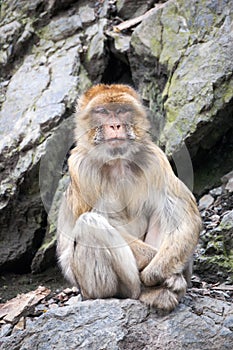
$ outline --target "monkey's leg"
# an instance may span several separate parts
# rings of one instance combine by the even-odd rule
[[[139,274],[135,259],[129,246],[118,232],[108,222],[104,217],[96,213],[91,212],[81,215],[77,221],[72,233],[72,237],[74,237],[73,246],[73,253],[71,259],[71,268],[75,276],[82,293],[85,298],[102,298],[118,296],[124,298],[128,297],[137,299],[139,297],[141,288]]]
[[[133,253],[136,260],[139,271],[143,270],[151,261],[157,253],[157,249],[143,242],[142,240],[138,239],[131,235],[127,233],[123,232],[124,233],[121,232],[122,237],[123,237],[130,247]]]
[[[187,283],[182,275],[176,275],[178,276],[173,276],[169,279],[167,279],[165,283],[157,287],[145,287],[142,292],[139,298],[140,300],[148,305],[155,307],[156,309],[168,312],[172,311],[178,304],[181,298],[185,294]]]

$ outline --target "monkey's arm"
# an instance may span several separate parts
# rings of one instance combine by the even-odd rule
[[[177,205],[173,208],[165,208],[165,211],[172,213],[170,218],[163,217],[160,231],[161,241],[162,243],[159,248],[158,252],[146,268],[142,271],[141,278],[145,285],[150,286],[163,282],[167,279],[174,275],[183,273],[186,265],[190,259],[197,244],[201,227],[201,220],[194,200],[191,194],[187,188],[185,188],[183,197],[176,197],[173,201],[169,201],[169,206],[172,202]],[[171,222],[166,225],[169,220]],[[185,185],[181,184],[182,188]]]
[[[187,187],[176,177],[165,155],[154,144],[154,153],[155,151],[161,172],[160,176],[165,180],[162,183],[163,189],[159,188],[159,180],[156,185],[158,190],[162,190],[163,198],[158,207],[157,200],[157,196],[154,202],[154,208],[160,212],[160,227],[154,227],[149,225],[148,236],[152,238],[152,241],[145,239],[149,244],[153,244],[153,238],[161,242],[157,253],[150,263],[141,273],[141,278],[144,284],[148,286],[152,286],[165,281],[176,274],[183,274],[184,269],[190,259],[197,244],[201,227],[201,218],[194,197]]]

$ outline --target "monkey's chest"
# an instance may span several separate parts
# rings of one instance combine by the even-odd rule
[[[115,188],[105,192],[105,193],[109,195],[102,197],[101,201],[102,205],[101,211],[105,214],[109,221],[111,225],[117,229],[121,227],[123,229],[136,237],[142,236],[146,233],[148,225],[148,219],[145,210],[145,198],[143,198],[143,193],[140,193],[139,187],[135,186],[131,187],[132,183],[127,184],[127,179],[122,178],[118,183]]]
[[[99,210],[106,215],[112,226],[117,227],[121,226],[130,233],[135,232],[135,237],[145,233],[148,225],[147,218],[145,214],[145,204],[148,199],[148,186],[145,178],[142,177],[137,168],[127,161],[120,159],[122,160],[115,160],[105,166],[101,176],[102,180],[101,184],[100,195],[97,201]]]

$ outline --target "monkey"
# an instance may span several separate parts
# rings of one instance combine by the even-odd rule
[[[84,299],[109,298],[113,297],[138,299],[159,311],[170,312],[175,308],[185,293],[192,274],[192,256],[198,241],[201,225],[201,220],[194,196],[184,183],[176,177],[164,152],[153,142],[149,133],[150,126],[145,108],[138,93],[132,87],[122,84],[97,84],[85,92],[78,100],[75,114],[76,122],[75,137],[76,143],[68,160],[70,183],[63,196],[58,216],[57,239],[57,252],[58,260],[64,275],[71,283],[78,286]]]

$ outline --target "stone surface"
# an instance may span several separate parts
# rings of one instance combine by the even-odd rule
[[[144,0],[117,0],[116,5],[116,7],[120,17],[124,19],[127,19],[136,17],[142,15],[148,8],[148,2]]]
[[[233,58],[231,29],[233,14],[233,6],[231,1],[210,3],[204,0],[191,5],[184,0],[166,2],[164,6],[153,13],[135,29],[131,39],[132,50],[130,58],[133,79],[142,94],[143,98],[148,101],[149,106],[160,118],[164,119],[165,127],[160,120],[160,139],[165,146],[167,154],[172,154],[185,139],[191,142],[193,155],[201,147],[208,150],[220,138],[223,130],[229,129],[232,125],[232,98],[233,84],[231,64]],[[214,117],[215,125],[210,135],[209,128]],[[229,112],[223,114],[224,110],[229,108]]]
[[[96,82],[100,82],[104,71],[107,64],[108,58],[105,53],[105,45],[106,37],[104,33],[104,30],[107,24],[107,19],[100,19],[98,23],[93,26],[90,31],[87,31],[88,36],[87,39],[89,44],[86,50],[86,53],[83,57],[84,65],[87,70],[91,80]]]
[[[1,77],[0,82],[0,128],[1,132],[0,149],[0,271],[41,271],[54,262],[56,221],[59,198],[69,179],[64,177],[60,180],[67,168],[64,160],[73,144],[73,115],[76,98],[94,82],[130,82],[137,88],[147,106],[152,124],[151,132],[157,142],[164,146],[168,155],[172,154],[175,165],[182,162],[182,169],[178,169],[178,175],[185,178],[188,169],[192,168],[191,159],[174,153],[186,140],[192,156],[205,151],[217,144],[220,138],[231,132],[233,111],[232,38],[233,4],[231,0],[191,2],[187,0],[165,0],[160,7],[152,9],[149,16],[119,32],[114,29],[121,21],[135,17],[152,8],[156,1],[98,1],[92,2],[69,0],[7,0],[1,2],[0,40],[2,47],[0,58]],[[27,318],[26,330],[20,330],[25,320],[20,319],[12,334],[12,324],[4,324],[1,329],[0,347],[4,350],[59,349],[204,349],[209,350],[232,349],[233,335],[232,303],[206,297],[187,295],[181,305],[170,315],[161,317],[138,301],[126,300],[103,300],[80,302],[80,295],[73,296],[68,303],[68,296],[60,294],[61,303],[72,305],[60,307],[51,299],[50,310],[44,313],[44,308],[40,306],[39,314],[45,313],[40,317]],[[197,270],[209,276],[212,270],[215,282],[220,279],[228,283],[232,283],[232,206],[224,207],[226,193],[222,190],[211,193],[215,202],[204,206],[202,214],[211,212],[203,237],[205,256],[201,256]],[[227,179],[225,189],[231,192],[231,179]],[[219,205],[219,195],[224,197]],[[205,161],[199,165],[205,168]],[[193,173],[190,182],[192,188]]]
[[[1,350],[16,349],[20,350],[43,349],[97,349],[168,349],[184,349],[188,350],[199,349],[213,350],[226,349],[231,350],[233,338],[233,323],[232,304],[205,297],[200,297],[194,301],[186,300],[185,304],[181,304],[174,312],[167,316],[160,317],[154,312],[149,312],[148,308],[138,301],[128,300],[102,300],[79,302],[75,305],[52,309],[27,326],[26,330],[16,332],[12,336],[4,337],[0,340]]]
[[[210,194],[207,194],[205,195],[204,196],[200,198],[199,203],[199,205],[198,206],[200,211],[204,209],[207,209],[212,203],[213,205],[214,199]]]
[[[222,219],[220,224],[220,228],[223,230],[231,231],[231,235],[233,236],[233,210],[230,211],[224,215]],[[232,247],[233,249],[233,245],[232,243]]]
[[[65,117],[70,115],[79,90],[78,84],[79,80],[78,73],[80,69],[79,49],[81,45],[80,33],[74,34],[81,26],[81,22],[75,17],[65,16],[59,21],[56,17],[37,34],[41,37],[30,53],[23,58],[21,63],[9,80],[0,113],[1,140],[0,145],[1,178],[0,199],[1,212],[0,217],[1,228],[0,259],[0,269],[11,269],[17,261],[18,268],[29,270],[30,262],[41,244],[46,230],[46,212],[40,198],[39,177],[39,161],[46,151],[47,140]],[[8,33],[8,41],[10,41],[12,34],[15,38],[20,28],[15,21],[7,32],[4,24],[1,33]],[[73,141],[72,131],[69,130],[70,145]],[[14,5],[9,3],[9,8]],[[82,82],[83,89],[86,85]]]
[[[230,192],[232,193],[233,191],[233,171],[231,171],[227,174],[221,179],[222,181],[225,185],[225,189]]]

